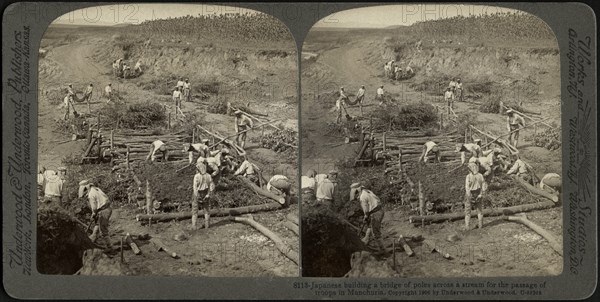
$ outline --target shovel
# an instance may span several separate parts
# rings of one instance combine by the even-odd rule
[[[157,249],[157,251],[162,251],[166,252],[170,256],[175,259],[179,258],[178,257],[178,255],[176,253],[169,250],[166,247],[160,240],[156,238],[153,238],[149,240]]]

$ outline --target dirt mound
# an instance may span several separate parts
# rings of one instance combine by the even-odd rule
[[[351,265],[352,269],[347,273],[346,277],[368,277],[385,278],[394,277],[398,275],[389,264],[385,261],[380,261],[375,258],[371,253],[364,251],[352,253],[351,261]]]
[[[113,258],[108,257],[102,250],[98,249],[90,249],[84,251],[83,256],[83,267],[76,273],[79,275],[104,275],[109,276],[124,275],[127,270],[125,265],[121,263],[119,259]]]
[[[156,200],[164,204],[173,203],[179,203],[181,206],[180,210],[185,210],[189,208],[192,195],[193,178],[195,171],[195,167],[189,167],[179,172],[176,170],[182,167],[167,163],[165,164],[159,163],[153,164],[144,164],[134,170],[136,174],[145,186],[146,180],[149,180],[152,192]],[[264,204],[267,200],[258,196],[233,175],[224,175],[218,180],[215,193],[213,195],[214,207],[225,208]]]
[[[361,242],[357,232],[342,222],[336,213],[322,205],[316,205],[303,208],[302,215],[302,250],[303,276],[310,277],[314,276],[325,277],[340,277],[345,275],[351,268],[351,264],[350,260],[354,252],[365,250],[364,244]]]
[[[89,239],[82,226],[72,219],[70,215],[63,211],[58,209],[50,209],[42,208],[38,210],[37,233],[37,268],[40,273],[45,274],[74,274],[83,266],[82,257],[85,250],[93,248],[94,244]]]

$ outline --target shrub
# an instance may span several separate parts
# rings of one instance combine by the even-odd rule
[[[419,104],[409,104],[404,106],[398,107],[394,105],[387,105],[374,111],[373,116],[378,118],[379,122],[373,124],[375,128],[382,128],[390,130],[407,130],[417,128],[424,128],[437,120],[437,115],[434,109],[434,107],[428,104],[421,103]]]
[[[529,138],[529,140],[533,140],[535,146],[542,147],[552,151],[561,148],[561,128],[559,127],[557,128],[548,128],[542,132]]]
[[[115,124],[114,127],[118,123],[120,127],[132,129],[145,127],[162,126],[166,119],[166,113],[163,106],[161,104],[152,102],[133,104],[125,108],[122,104],[116,103],[111,103],[104,106],[100,111],[104,121],[109,124]]]

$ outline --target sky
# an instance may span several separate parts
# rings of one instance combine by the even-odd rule
[[[52,24],[92,25],[104,26],[122,24],[126,23],[133,24],[138,24],[144,21],[150,20],[180,17],[188,15],[195,16],[200,14],[204,15],[217,14],[255,12],[249,9],[225,6],[202,4],[195,4],[153,3],[147,4],[134,3],[130,4],[120,4],[101,6],[96,6],[75,10],[59,17]]]
[[[325,28],[329,27],[362,28],[381,28],[391,26],[403,25],[408,26],[416,22],[447,18],[459,15],[466,16],[472,15],[491,14],[499,12],[516,12],[517,10],[491,6],[464,4],[405,4],[401,5],[389,5],[377,6],[353,9],[334,13],[322,19],[315,24],[315,27]]]

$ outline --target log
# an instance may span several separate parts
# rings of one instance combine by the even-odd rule
[[[482,149],[485,148],[495,142],[500,138],[509,136],[514,133],[518,131],[522,130],[528,127],[537,125],[538,124],[550,119],[551,118],[545,118],[547,119],[537,121],[527,125],[526,126],[519,129],[514,130],[505,134],[498,136],[497,139],[495,139],[488,143],[482,146]]]
[[[524,212],[547,209],[554,207],[556,203],[549,201],[535,203],[501,208],[492,208],[484,209],[482,212],[484,216],[490,216],[488,217],[496,216],[509,215]],[[415,224],[420,224],[422,221],[430,223],[439,223],[447,221],[452,221],[457,220],[464,219],[465,215],[464,213],[450,213],[446,214],[439,214],[420,216],[409,216],[409,222]],[[476,216],[476,212],[474,210],[471,215],[472,217]]]
[[[233,208],[229,208],[213,209],[208,212],[213,217],[233,216],[264,211],[269,211],[276,210],[281,208],[281,204],[274,202],[265,204]],[[140,214],[136,215],[136,220],[143,224],[150,222],[148,221],[157,222],[162,222],[174,220],[184,220],[191,219],[191,212],[181,212],[179,213],[175,213],[145,214]],[[203,210],[198,213],[199,216],[204,214]]]
[[[242,180],[250,189],[259,195],[266,197],[275,201],[276,201],[282,205],[285,203],[285,198],[282,196],[277,195],[271,192],[261,188],[243,176],[238,176],[238,179]]]
[[[89,154],[91,151],[94,145],[98,139],[99,138],[96,137],[92,138],[83,156],[84,158],[89,156]],[[82,162],[83,164],[83,160],[82,158]]]
[[[356,166],[357,161],[359,161],[362,157],[364,153],[368,147],[371,141],[369,140],[365,140],[363,146],[362,146],[360,151],[355,160],[355,161],[354,165]]]
[[[141,254],[141,251],[135,242],[134,242],[129,233],[127,233],[125,237],[125,239],[126,243],[130,246],[135,255],[137,255]]]
[[[539,188],[533,186],[528,183],[524,180],[518,177],[514,177],[519,183],[519,184],[531,193],[535,194],[542,197],[546,198],[556,203],[559,201],[559,197],[556,195],[551,194]]]
[[[513,146],[504,140],[493,136],[474,127],[475,126],[470,125],[469,127],[473,130],[489,138],[494,140],[499,144],[508,149],[512,154],[518,153],[518,150]]]
[[[230,219],[234,221],[246,224],[251,226],[273,241],[276,247],[282,254],[295,263],[299,265],[299,257],[298,252],[294,251],[293,249],[283,242],[283,240],[276,234],[264,226],[254,220],[250,214],[249,217],[231,217]]]
[[[239,146],[232,141],[214,133],[206,129],[199,125],[196,125],[196,127],[210,135],[214,138],[219,140],[223,140],[222,142],[228,145],[232,148],[236,150],[239,156],[243,156],[247,153]]]
[[[299,236],[300,232],[299,230],[299,226],[295,224],[288,220],[284,222],[284,226],[293,232],[297,235]]]
[[[437,252],[442,255],[445,259],[450,259],[452,258],[450,254],[444,251],[432,241],[428,239],[424,239],[423,242],[425,244],[431,249],[431,252]]]
[[[556,237],[540,226],[529,220],[525,214],[515,216],[508,216],[504,218],[505,220],[520,223],[528,227],[540,235],[548,241],[552,249],[553,249],[561,256],[563,256],[563,248],[556,238]]]
[[[359,140],[358,138],[354,137],[345,137],[344,143],[347,144],[354,142],[358,142]]]
[[[271,123],[273,123],[281,120],[278,120],[280,119],[269,122],[266,122],[255,126],[251,128],[244,130],[228,136],[224,137],[219,141],[215,143],[208,147],[210,149],[211,149],[228,139],[236,136],[239,134],[247,132],[255,129],[259,127],[267,125]]]

